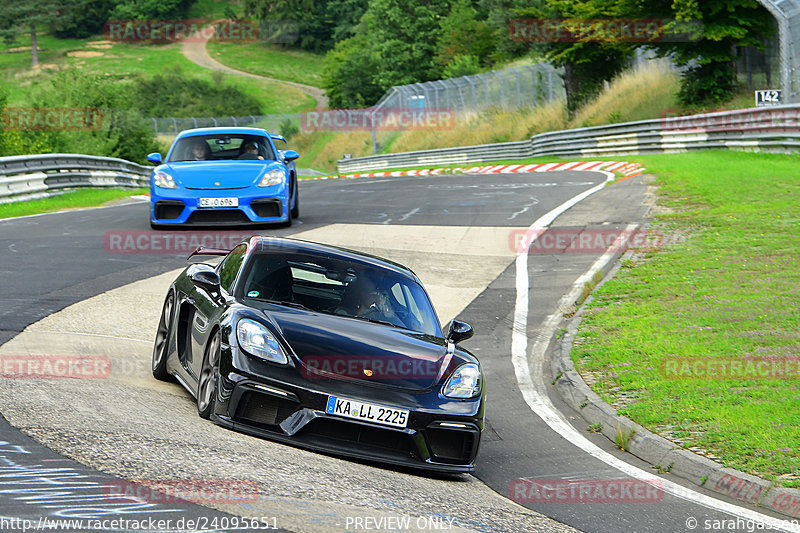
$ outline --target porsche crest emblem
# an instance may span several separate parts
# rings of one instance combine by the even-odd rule
[[[373,375],[373,371],[369,369],[363,369],[363,373],[368,377],[370,377]]]
[[[220,186],[221,184],[221,182],[215,182],[215,184],[214,182],[215,186]]]

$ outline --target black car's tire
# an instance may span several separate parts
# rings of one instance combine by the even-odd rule
[[[294,207],[291,208],[291,218],[299,218],[299,190],[297,186],[297,182],[295,179],[294,184],[294,188],[295,202]]]
[[[167,363],[167,354],[171,332],[171,327],[173,322],[174,304],[174,293],[170,291],[165,300],[158,326],[153,350],[152,363],[152,373],[155,378],[164,381],[170,381],[170,376],[167,371],[166,367]]]
[[[216,387],[215,374],[219,360],[221,345],[221,335],[218,329],[209,341],[205,353],[198,383],[197,396],[197,407],[199,416],[205,419],[209,419],[215,407],[216,393]]]

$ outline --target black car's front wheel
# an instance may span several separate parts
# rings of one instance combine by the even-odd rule
[[[174,294],[170,291],[165,300],[158,326],[153,350],[152,363],[152,373],[155,378],[164,381],[169,381],[170,377],[166,368],[167,356],[173,316],[174,300]]]
[[[216,389],[216,383],[214,378],[215,370],[219,361],[221,346],[221,336],[219,331],[216,331],[208,343],[204,357],[198,385],[197,396],[197,407],[199,416],[205,419],[209,419],[214,408]]]

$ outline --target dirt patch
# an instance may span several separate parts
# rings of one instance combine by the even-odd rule
[[[113,47],[113,42],[108,40],[100,40],[98,41],[91,41],[86,43],[87,46],[94,48],[105,49]]]
[[[71,57],[75,57],[90,58],[103,56],[105,52],[91,51],[71,51],[66,54]]]
[[[31,46],[21,46],[19,47],[15,47],[7,49],[6,52],[11,53],[24,52],[33,50]],[[38,51],[42,51],[42,48],[38,47],[37,48]]]

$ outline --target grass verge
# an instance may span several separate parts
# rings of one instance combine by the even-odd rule
[[[298,50],[287,49],[271,44],[258,42],[250,43],[227,43],[212,41],[207,44],[208,52],[211,57],[227,66],[243,71],[271,78],[305,84],[317,87],[321,87],[324,55]]]
[[[635,156],[626,159],[643,163],[659,179],[662,213],[656,218],[655,228],[672,237],[662,249],[641,254],[626,262],[615,278],[597,290],[576,339],[572,356],[579,370],[594,377],[594,390],[617,406],[621,414],[691,450],[708,456],[728,466],[764,477],[785,486],[800,487],[800,375],[798,371],[800,318],[800,263],[797,246],[800,241],[800,180],[797,156],[715,151],[676,155]],[[752,370],[761,360],[788,369],[788,376]],[[732,376],[721,365],[738,363],[751,370]],[[681,361],[700,361],[700,366],[673,371],[669,365]]]
[[[100,206],[124,198],[140,194],[148,194],[149,190],[145,188],[133,189],[86,188],[67,192],[57,196],[35,200],[0,204],[0,219],[73,209]]]

